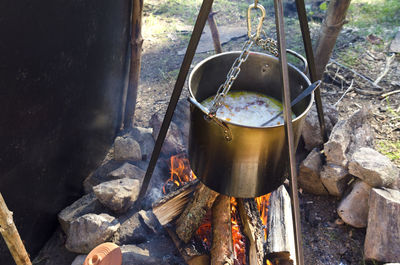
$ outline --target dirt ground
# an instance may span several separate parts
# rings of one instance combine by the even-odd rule
[[[383,153],[388,155],[394,162],[400,165],[398,157],[398,141],[400,137],[400,92],[383,98],[381,94],[400,89],[400,55],[395,55],[388,68],[388,72],[377,85],[371,85],[384,70],[391,55],[388,51],[389,42],[384,40],[378,45],[371,43],[370,38],[355,28],[345,26],[339,38],[332,58],[346,67],[339,66],[333,62],[328,65],[321,91],[324,102],[336,105],[342,119],[347,117],[365,105],[372,108],[373,115],[370,122],[376,132],[376,148]],[[180,19],[179,14],[175,17],[162,16],[156,6],[161,3],[156,0],[152,0],[145,2],[145,22],[143,31],[144,41],[142,64],[141,81],[135,115],[135,125],[147,127],[152,114],[161,110],[165,112],[183,56],[177,53],[187,46],[192,24],[185,24],[185,19]],[[306,264],[365,264],[363,260],[363,249],[365,229],[355,229],[340,222],[336,209],[338,202],[336,198],[328,196],[317,196],[304,193],[300,194],[301,204],[304,255]],[[300,29],[293,14],[289,14],[287,32],[289,47],[304,54],[300,37]],[[246,25],[244,15],[237,12],[235,17],[216,14],[217,25],[229,25],[238,27]],[[246,38],[242,37],[231,41],[223,46],[223,51],[240,50]],[[313,20],[310,25],[314,42],[321,22]],[[215,52],[211,51],[206,53],[196,54],[192,66]],[[273,17],[269,17],[267,29],[273,28]],[[182,94],[182,98],[188,97],[188,89],[186,85]],[[165,31],[158,28],[163,25],[167,25]],[[348,58],[350,51],[354,52],[353,58]],[[347,89],[346,95],[337,103]],[[225,12],[219,8],[220,13]]]

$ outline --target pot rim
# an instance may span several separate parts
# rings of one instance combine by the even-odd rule
[[[192,91],[191,86],[191,81],[195,72],[204,64],[209,61],[217,57],[223,56],[229,54],[240,54],[242,51],[228,51],[230,52],[225,52],[213,55],[199,62],[193,69],[190,74],[189,79],[189,89],[190,97],[194,100],[200,104],[197,100]],[[254,128],[261,129],[272,128],[276,128],[281,127],[285,125],[285,123],[269,126],[254,126],[244,125],[216,117],[214,117],[220,121],[230,125],[237,126],[245,128]],[[297,122],[295,121],[302,119],[306,115],[307,115],[313,104],[314,100],[314,93],[310,93],[311,98],[309,104],[301,114],[292,119],[292,122]],[[289,67],[294,69],[297,73],[301,75],[308,85],[311,85],[311,82],[307,76],[296,67],[288,62]],[[279,59],[276,57],[265,53],[257,52],[250,52],[250,54],[256,54],[268,57],[275,61],[279,64]],[[208,113],[203,110],[199,108],[198,109],[207,115]]]

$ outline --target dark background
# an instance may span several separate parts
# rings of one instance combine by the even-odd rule
[[[0,190],[10,210],[14,212],[14,220],[32,259],[57,226],[56,214],[82,195],[82,181],[102,160],[120,125],[122,100],[127,70],[127,52],[130,27],[130,1],[126,0],[107,1],[103,0],[50,0],[34,1],[0,1]],[[0,265],[14,264],[3,240],[0,238]]]

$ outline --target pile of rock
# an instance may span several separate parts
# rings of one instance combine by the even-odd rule
[[[136,127],[124,132],[115,139],[113,146],[101,166],[86,178],[84,182],[85,195],[59,213],[58,218],[66,237],[65,246],[68,250],[75,253],[86,254],[98,245],[105,242],[113,242],[121,246],[123,257],[123,264],[179,264],[181,258],[170,239],[160,227],[157,221],[151,218],[146,209],[155,200],[161,196],[161,187],[168,177],[168,167],[160,165],[156,167],[147,197],[137,201],[142,182],[153,150],[155,141],[164,116],[156,112],[150,122],[151,128],[144,128]],[[178,106],[177,112],[171,125],[162,149],[162,157],[167,158],[176,154],[182,153],[187,145],[187,135],[183,135],[180,129],[188,126],[188,113],[189,109],[187,101],[181,101]],[[72,264],[82,264],[87,255],[79,255]]]
[[[323,146],[323,151],[316,147],[319,143],[315,141],[311,143],[305,137],[306,148],[313,148],[304,161],[299,166],[299,186],[307,192],[319,195],[329,195],[336,196],[341,198],[337,211],[344,222],[356,228],[367,228],[364,250],[365,259],[383,262],[400,262],[400,180],[399,169],[385,156],[373,149],[374,145],[373,131],[368,123],[369,113],[368,109],[364,108],[345,120],[341,120],[334,125],[328,141]],[[328,120],[328,125],[334,123],[335,119],[331,119],[327,114]],[[316,113],[311,113],[311,121],[315,120]],[[314,126],[315,135],[315,122],[310,124],[307,120],[310,129]],[[334,113],[331,108],[326,108],[330,114]],[[303,132],[303,136],[309,134],[311,132]]]

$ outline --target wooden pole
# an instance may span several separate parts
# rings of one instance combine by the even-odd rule
[[[319,36],[315,48],[316,79],[321,80],[327,64],[330,58],[338,36],[342,28],[345,23],[346,14],[350,4],[351,0],[331,0],[329,4],[325,18],[320,29]]]
[[[32,264],[17,230],[12,217],[13,213],[8,209],[6,204],[0,192],[0,231],[13,257],[16,264],[19,265],[30,265]]]
[[[141,64],[141,57],[143,41],[141,30],[142,26],[143,0],[132,0],[132,14],[131,37],[130,43],[131,49],[131,57],[129,75],[129,80],[126,98],[124,118],[124,129],[131,128],[133,123],[134,114],[135,110],[137,94],[137,90],[139,85]]]
[[[214,19],[214,14],[215,16],[216,12],[213,12],[211,8],[211,11],[208,17],[207,21],[210,28],[211,33],[213,41],[215,51],[217,54],[222,53],[222,49],[220,41],[218,29],[216,23]]]

